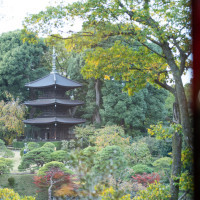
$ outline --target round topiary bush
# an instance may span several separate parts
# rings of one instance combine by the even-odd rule
[[[12,187],[14,187],[15,183],[15,178],[13,177],[9,177],[8,180],[9,185]]]
[[[153,169],[150,167],[146,165],[142,164],[138,164],[132,167],[133,173],[130,175],[140,174],[147,173],[148,174],[153,172]]]
[[[50,142],[47,142],[41,147],[48,148],[55,150],[55,145],[54,144]]]
[[[29,141],[28,146],[29,151],[33,151],[32,150],[40,147],[38,143],[34,142],[30,142]]]

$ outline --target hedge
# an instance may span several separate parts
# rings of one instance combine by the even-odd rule
[[[21,141],[15,141],[17,142],[13,142],[13,147],[16,148],[20,148],[20,149],[24,148],[24,144],[27,143],[27,144],[30,142]],[[51,142],[55,145],[57,150],[60,150],[61,148],[61,146],[62,142],[60,141],[49,141]],[[37,142],[41,148],[47,141],[39,141],[41,142]],[[29,141],[31,142],[33,141]]]

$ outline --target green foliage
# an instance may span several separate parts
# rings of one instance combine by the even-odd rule
[[[179,132],[177,133],[182,134],[182,128],[181,124],[179,124],[171,123],[170,126],[165,126],[164,127],[163,122],[158,122],[158,124],[156,125],[151,125],[149,129],[148,128],[148,133],[153,136],[154,135],[155,135],[157,139],[165,139],[172,138],[172,136],[174,132]]]
[[[122,172],[126,167],[127,166],[127,162],[124,156],[124,154],[120,147],[114,145],[112,146],[108,146],[99,151],[96,155],[95,166],[95,170],[99,173],[104,175],[109,174],[111,174],[115,176],[119,176],[120,172]]]
[[[152,156],[153,157],[158,157],[156,156],[163,157],[168,156],[171,151],[172,153],[172,143],[171,139],[163,140],[158,140],[154,137],[152,137],[146,136],[148,137],[144,137],[139,141],[145,142],[148,146],[149,149]]]
[[[155,183],[157,184],[151,184],[145,189],[147,190],[142,190],[138,191],[136,197],[133,198],[133,200],[137,200],[152,199],[156,199],[169,200],[171,196],[169,191],[169,187],[161,184],[159,183]]]
[[[42,40],[37,40],[38,42],[34,44],[28,43],[27,42],[23,43],[21,39],[21,31],[16,31],[12,32],[4,33],[0,36],[0,94],[1,92],[0,99],[8,100],[4,94],[6,90],[16,98],[18,97],[22,100],[27,97],[27,92],[25,86],[24,88],[25,83],[29,82],[43,76],[47,73],[47,69],[45,67],[46,63],[44,61],[43,56],[45,51],[47,51],[47,48]]]
[[[11,168],[12,170],[13,166],[13,161],[9,159],[1,157],[0,160],[0,175],[7,173],[11,172],[10,171]]]
[[[132,168],[133,172],[131,175],[140,174],[146,173],[149,174],[153,172],[153,169],[150,167],[146,165],[142,164],[136,164],[138,165],[134,165]]]
[[[86,147],[90,145],[94,145],[94,141],[93,143],[90,138],[93,136],[96,130],[94,126],[90,126],[88,125],[84,127],[80,127],[76,126],[74,131],[77,139],[78,139],[81,147]]]
[[[3,199],[11,199],[15,200],[13,199],[20,200],[35,200],[35,197],[29,196],[20,197],[20,196],[19,194],[14,192],[14,190],[6,188],[2,189],[0,189],[0,198]]]
[[[152,157],[151,155],[147,144],[143,142],[139,141],[135,143],[133,143],[128,147],[126,152],[126,156],[128,160],[131,165],[141,164],[145,164],[147,165],[151,163],[152,161]]]
[[[54,144],[50,142],[47,142],[41,147],[45,148],[49,148],[53,150],[55,150],[55,145]]]
[[[166,91],[157,89],[149,85],[145,88],[134,94],[134,96],[128,96],[128,94],[122,91],[124,83],[122,82],[110,80],[106,80],[102,89],[102,96],[103,101],[102,108],[100,111],[104,123],[109,124],[114,124],[123,125],[127,131],[131,130],[131,134],[135,136],[137,133],[146,132],[146,128],[151,124],[156,124],[157,121],[164,119],[165,115],[165,111],[164,104],[166,96]]]
[[[15,178],[13,177],[9,177],[8,180],[9,185],[12,187],[15,185]]]
[[[158,174],[162,174],[161,178],[165,183],[169,183],[170,179],[171,170],[172,160],[171,158],[167,157],[163,157],[161,158],[160,158],[153,162],[152,165],[156,168],[154,169],[160,173]]]
[[[51,161],[51,154],[53,151],[53,149],[41,147],[30,151],[24,155],[23,154],[22,160],[18,168],[18,169],[23,171],[24,170],[36,165],[37,168],[41,167],[46,163]]]
[[[24,147],[24,142],[20,141],[13,141],[13,147],[17,149],[20,148],[20,149]]]
[[[3,156],[5,158],[13,158],[15,154],[14,153],[14,152],[8,149],[6,149]]]
[[[69,168],[68,170],[62,162],[54,161],[50,161],[52,162],[47,163],[42,167],[40,168],[37,174],[37,175],[41,176],[39,175],[46,175],[45,172],[47,172],[52,168],[58,168],[64,172],[69,174],[73,174],[73,173]]]
[[[69,160],[69,153],[67,151],[61,150],[57,150],[59,151],[53,151],[55,152],[51,153],[51,157],[52,161],[56,161],[65,163],[65,162]]]
[[[13,143],[13,147],[16,148],[23,148],[24,147],[24,143],[26,143],[23,141],[14,141]],[[59,141],[53,141],[50,143],[53,143],[56,147],[57,150],[60,150],[61,148],[61,143],[63,142]],[[40,142],[42,141],[36,143],[39,144],[40,148],[41,147],[47,142]],[[30,142],[25,142],[28,143],[29,145]]]
[[[168,120],[172,121],[173,119],[173,103],[175,102],[175,98],[173,94],[172,93],[168,93],[168,95],[165,101],[165,107],[167,111],[167,115],[169,119]]]
[[[158,159],[151,164],[155,167],[156,167],[157,170],[165,170],[170,168],[171,167],[172,159],[168,157],[163,157]]]
[[[39,144],[35,142],[29,142],[27,146],[29,150],[30,151],[35,150],[33,149],[39,148]]]

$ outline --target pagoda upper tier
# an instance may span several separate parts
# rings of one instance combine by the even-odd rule
[[[82,84],[79,83],[75,81],[68,79],[65,77],[60,75],[56,72],[51,72],[50,74],[46,76],[31,82],[27,83],[25,86],[29,88],[42,88],[54,86],[58,86],[65,87],[71,89],[75,88],[82,87]]]

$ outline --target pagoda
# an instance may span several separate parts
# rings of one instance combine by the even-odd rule
[[[26,101],[24,104],[31,107],[30,118],[23,121],[27,125],[31,125],[31,128],[25,132],[26,136],[26,139],[41,140],[69,140],[75,138],[73,131],[73,126],[86,122],[82,119],[74,118],[74,114],[77,106],[83,104],[84,102],[77,100],[73,100],[70,96],[65,94],[71,92],[69,91],[83,86],[79,83],[71,80],[65,77],[60,75],[56,70],[55,59],[56,59],[55,50],[53,52],[52,72],[48,75],[25,85],[30,91],[31,97],[32,98],[30,101]]]

